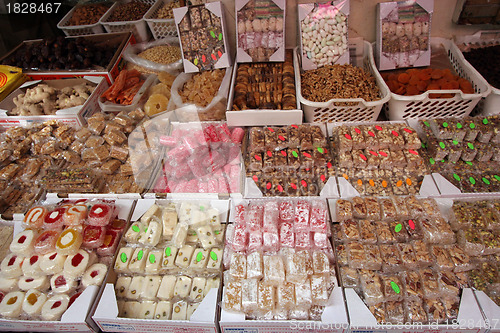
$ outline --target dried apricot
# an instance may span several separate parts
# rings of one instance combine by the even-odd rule
[[[416,95],[420,94],[420,90],[415,86],[413,85],[409,85],[406,90],[406,95]]]
[[[438,69],[434,69],[433,71],[432,69],[431,77],[432,79],[436,79],[436,80],[441,78],[443,77],[443,73],[442,70]]]
[[[406,73],[402,73],[398,75],[398,82],[405,84],[409,82],[410,78],[410,75]]]

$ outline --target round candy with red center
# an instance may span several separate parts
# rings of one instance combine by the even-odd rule
[[[61,229],[63,226],[63,218],[65,211],[66,213],[66,208],[59,207],[50,212],[48,212],[45,216],[45,218],[43,224],[43,228],[48,229]]]
[[[90,210],[87,222],[88,224],[96,226],[105,226],[110,222],[113,212],[114,208],[109,205],[101,203],[92,206]]]

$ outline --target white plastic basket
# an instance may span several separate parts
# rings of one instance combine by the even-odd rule
[[[362,67],[371,73],[375,78],[380,91],[381,99],[374,101],[366,101],[361,98],[349,99],[332,99],[327,102],[314,102],[306,100],[301,93],[301,85],[300,68],[297,56],[294,63],[296,83],[300,89],[298,89],[298,98],[305,115],[306,122],[341,122],[364,121],[376,121],[384,103],[388,101],[390,97],[390,92],[388,87],[379,73],[376,68],[373,56],[372,46],[368,41],[363,41],[363,48]],[[349,103],[349,106],[339,106],[335,103]]]
[[[405,96],[397,94],[391,92],[391,97],[389,101],[387,115],[390,120],[397,120],[417,118],[458,117],[468,116],[482,97],[488,96],[490,89],[485,79],[481,77],[473,67],[466,61],[458,48],[451,40],[437,37],[431,37],[431,46],[444,47],[452,66],[459,76],[468,80],[472,83],[475,93],[471,94],[466,94],[459,90],[429,90],[419,95],[411,96]],[[429,95],[434,93],[441,94],[454,94],[453,98],[429,98]]]
[[[500,30],[493,30],[489,31],[479,31],[474,34],[455,38],[456,43],[461,50],[463,50],[461,47],[462,45],[466,47],[470,46],[479,47],[486,47],[500,44]],[[487,96],[482,99],[478,105],[482,115],[486,116],[500,114],[500,89],[495,87],[488,83],[491,91]],[[468,65],[472,66],[465,58],[461,52],[460,55]],[[484,77],[474,68],[477,73],[477,75],[484,79]]]
[[[78,6],[73,7],[61,20],[57,25],[58,28],[64,32],[66,36],[75,36],[97,34],[105,32],[104,28],[100,22],[100,19],[97,23],[88,25],[77,25],[71,26],[67,25],[69,21],[73,15]],[[109,7],[108,10],[103,16],[111,9]],[[109,6],[111,7],[111,3]]]
[[[134,35],[137,42],[141,42],[148,41],[150,37],[150,33],[147,26],[146,21],[142,18],[138,20],[134,21],[129,21],[107,22],[107,21],[116,8],[118,6],[124,2],[117,2],[111,7],[101,19],[100,22],[108,33],[131,31]],[[154,4],[156,0],[136,0],[137,2],[141,2],[149,4]],[[129,2],[131,1],[124,1]]]
[[[173,1],[174,0],[158,0],[150,9],[145,15],[144,18],[148,25],[155,39],[159,39],[164,38],[170,36],[177,36],[177,31],[174,19],[160,19],[154,18],[157,16],[158,12],[164,5]]]

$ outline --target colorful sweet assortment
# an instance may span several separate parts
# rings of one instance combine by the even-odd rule
[[[0,314],[3,318],[54,321],[59,320],[66,310],[89,285],[100,286],[103,282],[122,233],[127,222],[116,218],[118,212],[113,201],[97,200],[65,200],[55,205],[47,205],[35,206],[26,213],[24,220],[25,229],[14,236],[9,246],[10,252],[0,263]]]
[[[334,235],[340,279],[344,287],[354,288],[379,322],[396,324],[408,322],[413,323],[443,323],[457,318],[460,301],[460,291],[469,285],[466,271],[472,270],[474,264],[469,251],[463,247],[452,228],[442,215],[435,199],[418,199],[413,196],[399,197],[390,198],[358,197],[347,200],[336,200],[336,220],[340,222],[334,228]]]
[[[318,196],[330,176],[335,176],[335,170],[333,166],[328,143],[320,125],[308,124],[292,125],[284,127],[256,127],[250,128],[246,159],[245,164],[248,178],[250,176],[265,196]]]
[[[257,62],[272,61],[273,57],[280,48],[284,53],[284,28],[285,22],[284,11],[285,1],[263,0],[248,0],[244,6],[236,12],[237,30],[237,41],[238,53],[242,51],[251,58],[250,62]],[[281,3],[281,9],[276,3]],[[249,63],[249,60],[244,61]]]
[[[199,201],[184,201],[176,203],[153,204],[138,221],[134,221],[123,237],[127,243],[118,252],[114,267],[118,277],[115,283],[115,287],[120,317],[146,319],[173,320],[188,320],[212,288],[220,288],[220,273],[223,256],[223,247],[224,227],[221,223],[220,216],[221,212],[207,203]]]
[[[497,200],[480,200],[478,201],[455,201],[452,207],[453,215],[451,226],[456,232],[459,245],[471,256],[475,266],[472,270],[467,272],[471,287],[486,292],[491,299],[498,305],[500,305],[500,278],[499,274],[500,236],[500,202]]]
[[[380,60],[379,69],[383,70],[404,67],[428,65],[430,61],[430,29],[432,14],[432,2],[418,3],[409,3],[402,1],[398,2],[389,2],[378,5],[378,14],[380,18],[377,24],[377,41],[380,49],[379,54]]]
[[[403,123],[378,123],[371,125],[344,125],[334,127],[332,133],[334,152],[338,166],[338,176],[347,179],[360,195],[402,195],[418,193],[424,176],[427,172],[424,160],[420,154],[421,142],[415,130]]]
[[[427,160],[431,170],[438,172],[460,190],[467,193],[482,192],[500,192],[500,175],[497,170],[500,165],[500,119],[497,115],[487,117],[441,118],[418,121],[423,132],[423,139],[426,147],[425,152]]]
[[[176,124],[169,136],[160,137],[160,143],[166,147],[161,174],[156,181],[153,191],[157,193],[233,193],[240,192],[241,172],[241,144],[246,131],[239,127],[229,129],[225,122],[214,122],[212,123],[194,123]]]
[[[226,244],[224,256],[224,290],[222,307],[227,311],[244,313],[248,319],[264,320],[268,319],[281,320],[320,320],[325,306],[329,304],[330,295],[336,283],[333,251],[329,238],[330,226],[326,201],[322,200],[256,200],[236,205],[234,209],[234,223],[228,225],[226,232]]]
[[[201,70],[210,70],[216,68],[215,64],[226,52],[223,35],[224,32],[222,28],[221,17],[204,5],[194,6],[188,8],[183,17],[177,14],[178,12],[174,11],[174,15],[178,21],[179,39],[182,47],[183,57]]]

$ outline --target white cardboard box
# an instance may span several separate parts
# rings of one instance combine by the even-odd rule
[[[96,112],[100,111],[98,102],[99,96],[110,86],[104,78],[105,77],[85,76],[82,78],[51,80],[43,81],[39,80],[35,81],[29,81],[23,84],[0,103],[0,127],[7,128],[17,126],[21,126],[25,127],[32,123],[43,122],[50,120],[55,120],[60,121],[74,127],[80,127],[86,124],[86,119]],[[28,88],[35,86],[40,83],[44,83],[56,88],[63,88],[69,86],[80,84],[87,82],[96,84],[95,89],[83,105],[77,106],[56,111],[55,115],[31,116],[10,116],[6,113],[11,110],[16,106],[12,100],[16,97],[20,94],[25,92]]]
[[[218,288],[214,288],[207,294],[193,314],[190,320],[154,320],[122,318],[118,317],[118,309],[116,296],[113,283],[117,280],[114,271],[109,274],[102,296],[99,301],[92,316],[93,319],[102,331],[109,332],[139,331],[142,332],[185,332],[200,333],[217,332],[218,314],[218,304],[220,293]],[[229,209],[229,200],[220,200],[211,195],[199,196],[201,195],[194,196],[187,194],[175,196],[167,200],[145,199],[137,200],[134,210],[131,217],[131,221],[138,221],[143,214],[155,203],[159,205],[169,202],[194,201],[203,201],[208,203],[214,208],[218,209],[220,213],[219,217],[221,222],[226,222],[228,217]]]
[[[237,71],[238,67],[238,63],[236,63],[233,70],[229,94],[226,115],[228,126],[250,126],[283,125],[302,124],[303,118],[303,112],[300,107],[299,98],[298,99],[300,87],[297,86],[297,82],[295,82],[296,102],[296,109],[290,110],[272,110],[268,109],[246,110],[233,111],[233,101],[234,97]],[[295,65],[296,63],[295,58],[297,57],[296,52],[293,52],[294,62],[294,71],[300,70]]]
[[[500,307],[495,303],[482,291],[473,291],[479,304],[486,319],[486,326],[489,330],[488,329],[488,333],[500,333]]]
[[[330,296],[329,302],[322,315],[322,321],[303,321],[257,320],[246,320],[244,314],[228,312],[221,308],[220,325],[222,333],[260,333],[283,332],[295,332],[299,333],[306,332],[344,333],[349,331],[349,325],[342,288],[336,286],[333,290]]]
[[[62,316],[60,321],[37,321],[0,319],[0,331],[21,331],[28,332],[32,331],[41,332],[98,332],[99,329],[90,316],[91,310],[103,292],[104,286],[88,286],[82,293],[66,311]],[[128,221],[134,204],[133,200],[122,200],[115,200],[115,204],[119,209],[118,218]],[[42,204],[54,204],[62,200],[59,198],[49,198]],[[22,229],[21,222],[16,222],[14,226],[14,235]]]
[[[466,332],[483,333],[486,331],[485,326],[485,321],[478,304],[475,299],[472,289],[468,288],[463,290],[458,317],[456,323],[445,325],[447,324],[437,325],[438,324],[428,325],[409,324],[407,325],[379,325],[376,319],[365,304],[358,295],[352,288],[344,288],[350,320],[351,333],[371,332],[376,333],[380,332],[411,333],[421,333],[440,332],[444,333],[459,332]]]
[[[203,6],[216,16],[220,18],[221,23],[220,30],[221,28],[222,39],[224,47],[224,53],[217,55],[219,56],[215,63],[210,67],[214,69],[230,67],[232,63],[230,48],[226,26],[223,2],[219,1],[212,2],[206,3]],[[181,33],[179,25],[182,20],[188,14],[189,6],[176,8],[173,9],[175,23],[177,30],[177,35],[181,37]],[[187,59],[184,51],[185,45],[182,45],[182,39],[179,37],[181,41],[182,58],[185,73],[200,72],[200,68],[197,66],[197,62],[194,63]],[[214,53],[211,57],[215,60],[217,58]],[[197,38],[204,37],[209,37],[207,36],[202,36],[198,35]],[[210,55],[206,56],[210,58]],[[201,60],[196,59],[195,60],[199,61]]]

